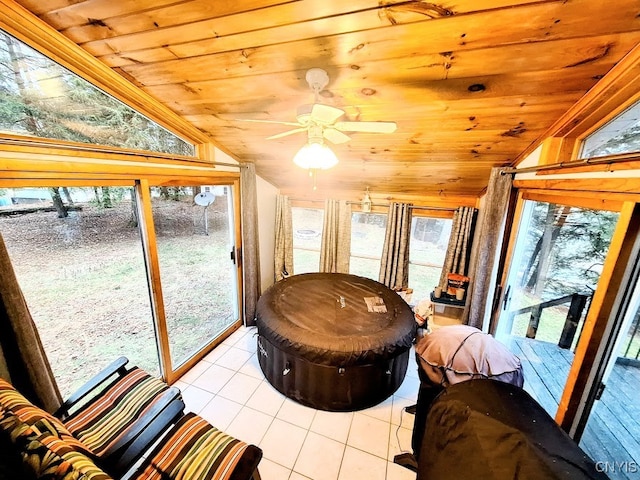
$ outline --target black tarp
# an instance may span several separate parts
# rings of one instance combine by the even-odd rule
[[[470,479],[479,480],[536,479],[545,480],[562,479],[566,480],[607,479],[605,474],[597,471],[595,464],[528,393],[513,385],[493,380],[477,379],[460,383],[447,388],[435,399],[427,416],[425,432],[420,451],[417,480],[449,480]]]

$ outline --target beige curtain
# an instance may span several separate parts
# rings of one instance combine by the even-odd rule
[[[471,255],[469,274],[471,279],[469,289],[471,297],[467,304],[464,315],[467,324],[482,329],[485,317],[492,305],[494,300],[495,288],[491,288],[495,283],[496,258],[502,241],[512,184],[512,175],[501,175],[500,168],[492,168],[485,200],[479,216],[478,226],[476,230],[475,240]]]
[[[475,225],[475,219],[476,209],[472,207],[459,207],[454,214],[451,233],[439,284],[444,287],[447,281],[447,274],[454,273],[464,275],[468,275],[468,266],[473,236],[473,229]]]
[[[351,205],[344,201],[338,201],[329,199],[325,201],[324,219],[321,243],[321,250],[319,271],[333,273],[349,273],[351,228]]]
[[[276,202],[275,242],[274,263],[275,281],[279,281],[287,276],[294,274],[293,267],[293,237],[291,207],[288,196],[278,195]]]
[[[380,269],[379,282],[391,288],[398,287],[404,288],[408,287],[409,262],[409,251],[412,217],[412,213],[411,204],[405,204],[392,202],[389,207],[386,231]]]
[[[249,327],[255,324],[256,305],[260,295],[261,287],[258,223],[258,213],[255,166],[252,162],[242,166],[240,173],[240,182],[242,209],[242,253],[244,324]]]
[[[61,404],[62,400],[36,328],[16,278],[4,241],[0,234],[0,347],[3,357],[3,368],[9,376],[8,380],[24,395],[33,403],[50,412],[57,410]]]

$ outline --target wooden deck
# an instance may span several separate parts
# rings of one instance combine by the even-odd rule
[[[607,462],[609,478],[618,480],[637,479],[640,471],[640,367],[616,363],[601,399],[597,402],[580,444],[583,449],[597,462]],[[556,412],[573,357],[573,352],[549,343],[521,337],[512,337],[507,345],[522,361],[525,379],[525,389],[554,417]],[[621,465],[620,462],[630,462]]]

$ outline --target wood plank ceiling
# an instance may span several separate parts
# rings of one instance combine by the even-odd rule
[[[394,134],[351,133],[349,142],[331,146],[341,162],[337,166],[318,175],[318,192],[362,192],[368,186],[371,191],[394,195],[457,196],[482,194],[492,167],[509,165],[640,40],[640,3],[636,0],[450,0],[436,4],[423,1],[365,0],[248,0],[240,1],[182,0],[18,0],[18,3],[198,127],[241,162],[254,162],[258,174],[287,193],[310,191],[309,176],[292,162],[293,155],[307,141],[305,132],[273,140],[265,138],[295,127],[273,123],[250,123],[242,119],[296,122],[296,108],[315,100],[304,77],[308,68],[319,67],[329,72],[330,82],[320,97],[321,102],[344,109],[348,121],[396,121],[398,128]]]

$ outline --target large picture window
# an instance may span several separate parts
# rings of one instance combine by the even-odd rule
[[[438,285],[445,258],[452,226],[452,219],[447,219],[413,216],[412,221],[409,258],[409,287],[414,290],[413,297],[415,302],[428,297],[433,288]]]
[[[234,246],[233,235],[233,201],[230,186],[221,185],[205,187],[179,186],[152,188],[152,206],[157,242],[165,312],[172,363],[175,370],[236,322],[238,316],[235,265],[229,255]]]
[[[7,246],[10,258],[63,397],[68,395],[119,356],[127,356],[132,363],[157,376],[161,371],[160,358],[168,351],[172,364],[163,364],[162,372],[170,375],[198,355],[202,355],[207,346],[238,322],[237,267],[230,258],[230,251],[235,245],[233,185],[151,187],[150,194],[159,269],[158,283],[162,296],[164,309],[153,311],[149,296],[158,291],[151,288],[145,258],[141,233],[145,226],[133,187],[114,186],[34,188],[0,188],[0,198],[10,201],[0,203],[0,232]]]
[[[159,374],[160,370],[139,230],[136,224],[136,208],[131,187],[109,187],[65,188],[48,189],[6,188],[5,193],[15,204],[0,207],[0,232],[6,244],[14,270],[36,325],[62,395],[66,397],[117,357],[124,355],[134,364],[154,374]],[[69,216],[62,218],[51,204],[52,196],[63,198]]]
[[[412,220],[409,267],[409,288],[415,290],[412,297],[413,301],[417,301],[428,296],[433,287],[438,283],[446,252],[452,225],[452,221],[448,219],[421,217],[414,216]],[[380,213],[352,213],[350,273],[366,277],[378,281],[388,216]]]
[[[189,156],[195,156],[195,147],[132,109],[13,37],[0,30],[0,132],[44,138]]]

